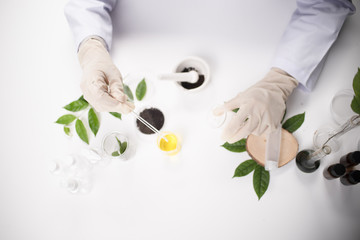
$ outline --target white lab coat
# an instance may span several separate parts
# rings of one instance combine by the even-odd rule
[[[355,12],[355,6],[348,0],[297,0],[297,8],[292,17],[279,44],[273,61],[272,66],[280,68],[287,72],[298,80],[302,86],[309,90],[313,88],[323,67],[326,56],[330,48],[336,39],[341,28],[347,16]],[[105,42],[110,50],[112,42],[112,20],[110,14],[118,0],[70,0],[65,7],[65,14],[75,38],[76,46],[79,46],[82,41],[86,38],[93,35],[100,36]]]

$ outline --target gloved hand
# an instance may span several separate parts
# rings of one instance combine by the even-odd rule
[[[123,84],[121,75],[118,69],[113,63],[109,54],[103,43],[99,39],[91,38],[81,44],[78,53],[78,58],[83,72],[82,81],[80,85],[85,99],[99,112],[111,112],[128,113],[134,109],[134,103],[127,101],[127,97],[123,90]]]
[[[298,81],[279,68],[272,68],[263,79],[221,106],[214,109],[214,115],[220,115],[227,111],[231,111],[239,107],[238,111],[225,128],[222,134],[222,138],[229,143],[233,143],[251,134],[257,135],[258,136],[272,132],[279,127],[286,107],[285,102],[288,97],[292,92],[294,88],[298,85]]]

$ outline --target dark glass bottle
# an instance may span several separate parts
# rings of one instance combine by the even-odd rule
[[[360,163],[360,151],[353,151],[355,152],[351,152],[345,155],[340,158],[340,163],[344,165],[346,168],[355,166],[356,165]]]
[[[346,169],[344,165],[340,164],[333,164],[326,168],[325,169],[323,173],[324,177],[329,180],[338,178],[342,176],[346,173]]]
[[[354,185],[360,182],[360,171],[358,170],[353,170],[344,175],[345,176],[340,177],[340,180],[343,185]]]

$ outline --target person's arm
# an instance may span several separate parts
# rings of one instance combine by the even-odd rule
[[[74,36],[75,42],[77,49],[78,49],[82,41],[92,36],[97,36],[104,40],[106,44],[108,51],[111,47],[112,39],[112,22],[110,14],[117,2],[117,0],[70,0],[66,5],[64,9],[65,14],[66,18]]]
[[[245,137],[250,134],[259,135],[271,133],[280,126],[281,119],[284,113],[286,105],[286,100],[299,83],[309,90],[311,90],[320,73],[328,51],[336,39],[341,28],[347,16],[353,13],[355,9],[352,3],[348,0],[297,0],[298,6],[292,17],[290,22],[280,42],[273,65],[273,67],[263,79],[221,106],[214,110],[214,115],[219,115],[237,108],[239,108],[237,113],[225,128],[223,132],[223,139],[231,143],[235,142]]]
[[[116,0],[70,0],[65,7],[65,14],[73,33],[78,51],[78,58],[83,71],[82,80],[80,86],[85,99],[99,112],[113,112],[128,113],[134,109],[134,104],[129,101],[123,90],[123,86],[122,77],[120,72],[113,62],[108,51],[111,47],[112,35],[112,24],[110,14],[116,3]]]
[[[279,68],[283,70],[298,80],[300,84],[308,90],[312,90],[319,76],[324,64],[328,52],[335,41],[346,18],[355,12],[355,8],[350,0],[297,0],[297,8],[293,14],[291,19],[280,41],[272,66]]]

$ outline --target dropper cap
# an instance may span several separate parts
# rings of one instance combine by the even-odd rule
[[[329,166],[329,171],[331,175],[335,177],[339,177],[345,174],[346,173],[346,169],[344,165],[340,164],[335,164],[330,167]]]
[[[360,171],[358,170],[356,170],[349,173],[349,182],[354,183],[352,184],[356,184],[360,182]]]
[[[350,153],[349,160],[352,164],[359,164],[360,162],[360,151],[356,151],[352,153],[351,155]]]

